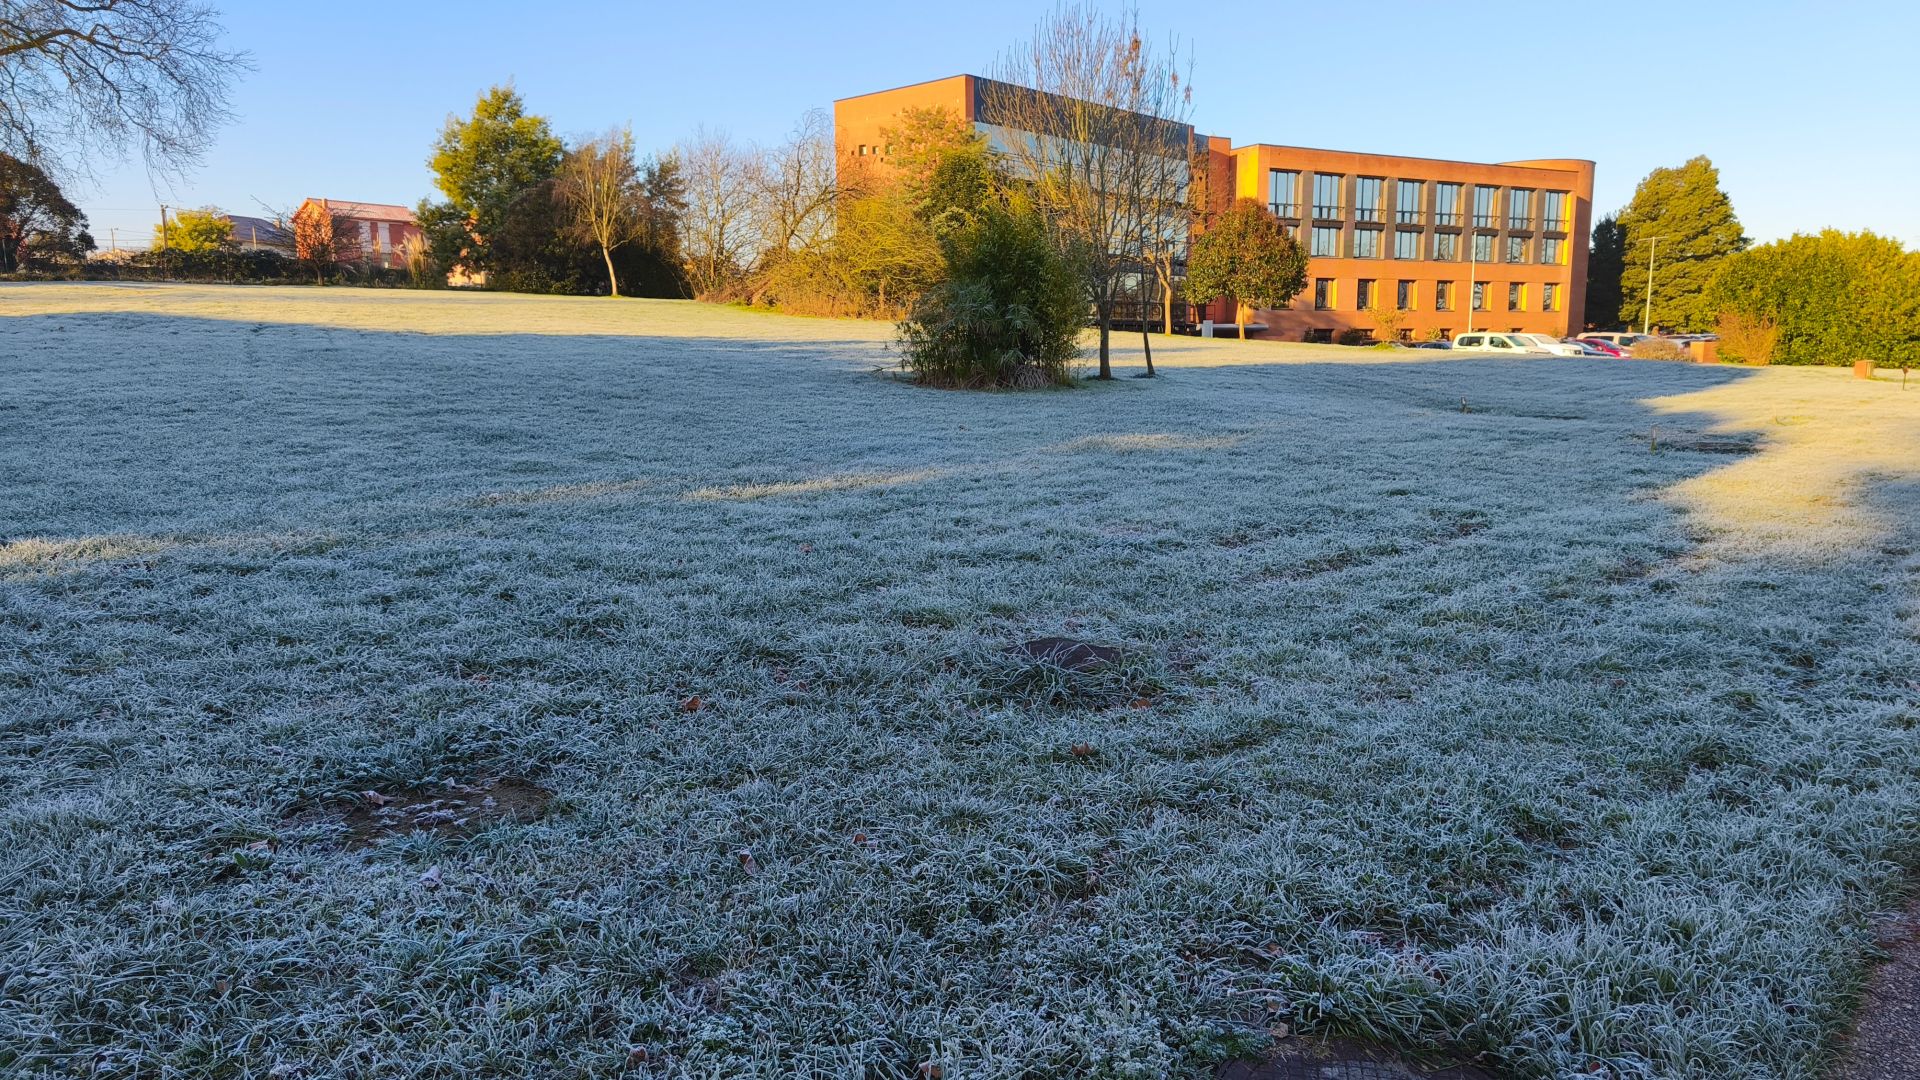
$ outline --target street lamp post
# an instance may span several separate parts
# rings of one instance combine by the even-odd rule
[[[1468,310],[1466,322],[1466,333],[1473,332],[1474,290],[1476,285],[1477,271],[1477,232],[1468,232],[1469,243],[1470,267],[1468,299]]]
[[[1665,237],[1655,237],[1651,238],[1649,253],[1647,285],[1643,315],[1643,334],[1650,334],[1650,322],[1651,300],[1653,291],[1655,254],[1658,242]]]

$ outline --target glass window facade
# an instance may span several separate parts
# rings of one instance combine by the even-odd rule
[[[1473,223],[1476,227],[1492,228],[1497,225],[1495,208],[1498,189],[1492,186],[1477,185],[1474,190]]]
[[[1476,311],[1486,311],[1486,282],[1475,282],[1472,287],[1472,309]]]
[[[1547,283],[1542,286],[1542,310],[1550,312],[1559,310],[1560,299],[1559,286],[1554,283]]]
[[[1310,256],[1319,257],[1340,257],[1341,234],[1342,230],[1338,227],[1314,226],[1311,232]]]
[[[1296,171],[1270,170],[1270,211],[1280,218],[1291,218],[1299,216],[1299,182],[1300,174]]]
[[[1473,235],[1473,260],[1479,262],[1493,262],[1493,246],[1495,237],[1491,234],[1477,234]]]
[[[1456,226],[1461,224],[1461,185],[1456,183],[1435,183],[1434,224],[1445,226]]]
[[[1565,241],[1559,238],[1546,237],[1541,240],[1540,253],[1540,263],[1545,264],[1560,264],[1563,257]]]
[[[1400,224],[1416,225],[1422,222],[1422,199],[1424,192],[1424,183],[1416,180],[1396,180],[1396,222]]]
[[[1435,293],[1434,302],[1436,311],[1447,311],[1453,309],[1453,283],[1446,281],[1435,282]]]
[[[1439,261],[1457,261],[1459,257],[1459,235],[1452,233],[1435,233],[1432,238],[1432,258]]]
[[[1401,280],[1397,282],[1396,297],[1396,308],[1403,311],[1410,310],[1414,306],[1415,282],[1408,280]]]
[[[1341,188],[1342,176],[1335,174],[1314,174],[1313,213],[1316,218],[1340,218],[1342,214]]]
[[[1524,310],[1524,286],[1520,283],[1510,283],[1508,289],[1508,298],[1507,305],[1509,311],[1519,311]]]
[[[1377,229],[1355,229],[1353,235],[1353,258],[1379,258],[1382,231]]]
[[[1515,236],[1508,236],[1506,243],[1506,259],[1508,263],[1518,264],[1526,262],[1526,238]]]
[[[1402,230],[1395,233],[1394,242],[1394,258],[1409,260],[1418,259],[1421,235],[1419,232]]]
[[[1356,310],[1370,310],[1373,306],[1375,298],[1376,284],[1375,279],[1361,279],[1357,282],[1356,299]]]
[[[1333,280],[1326,278],[1316,278],[1314,284],[1314,309],[1319,310],[1327,310],[1331,308],[1333,303]]]
[[[1511,189],[1508,198],[1508,227],[1512,229],[1530,229],[1532,225],[1532,206],[1534,194],[1533,189]]]
[[[1567,223],[1568,192],[1547,191],[1542,201],[1542,228],[1551,231],[1565,231]]]
[[[1382,198],[1384,182],[1381,178],[1371,177],[1358,177],[1355,183],[1355,220],[1363,222],[1380,222],[1382,218]]]

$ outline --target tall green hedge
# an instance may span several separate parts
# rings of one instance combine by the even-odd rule
[[[1867,232],[1849,233],[1828,229],[1815,235],[1799,234],[1727,257],[1707,292],[1713,311],[1770,318],[1779,325],[1779,340],[1774,362],[1790,364],[1847,364],[1863,358],[1891,366],[1920,366],[1920,252],[1908,252],[1899,241]]]

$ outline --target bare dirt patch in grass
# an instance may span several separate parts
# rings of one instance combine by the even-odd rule
[[[344,830],[343,846],[348,849],[366,848],[395,837],[421,833],[445,837],[466,836],[495,824],[530,821],[544,814],[553,797],[551,791],[518,777],[496,777],[469,784],[446,784],[388,792],[367,790],[350,802],[322,812],[310,811],[295,817],[303,825],[326,819],[336,820]]]

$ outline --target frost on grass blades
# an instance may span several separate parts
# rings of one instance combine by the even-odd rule
[[[1824,371],[1576,360],[1412,359],[1326,347],[1186,341],[1161,350],[1165,378],[1055,395],[932,394],[876,377],[891,329],[661,302],[345,291],[81,286],[0,289],[0,1073],[30,1076],[907,1076],[1202,1077],[1217,1060],[1255,1055],[1276,1027],[1462,1053],[1517,1077],[1816,1077],[1858,985],[1870,927],[1920,853],[1918,396]],[[471,788],[452,828],[394,828],[350,844],[344,810],[367,792],[429,800]],[[468,815],[491,777],[539,791],[538,812]],[[1009,651],[1051,637],[1114,650],[1085,668]]]

